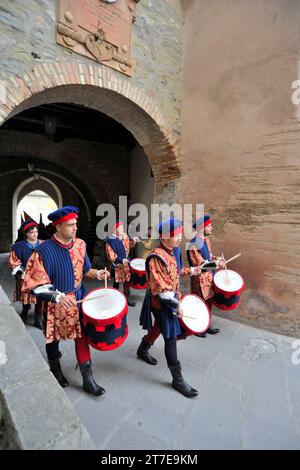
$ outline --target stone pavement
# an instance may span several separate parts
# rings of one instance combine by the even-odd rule
[[[203,338],[192,337],[178,343],[179,356],[183,366],[184,376],[189,383],[199,390],[199,396],[194,399],[187,399],[171,388],[171,378],[163,355],[163,342],[160,338],[150,352],[160,361],[158,366],[149,366],[136,358],[136,351],[143,333],[138,324],[138,317],[143,296],[143,292],[133,291],[137,306],[128,310],[129,337],[120,349],[108,352],[92,351],[94,375],[99,384],[106,388],[106,394],[96,399],[82,392],[80,371],[75,371],[74,343],[70,341],[61,343],[63,370],[71,385],[65,389],[66,394],[98,449],[183,449],[300,449],[300,364],[293,364],[292,357],[300,360],[300,340],[279,335],[240,324],[226,319],[226,315],[216,318],[216,324],[221,330],[220,334]],[[0,255],[0,283],[11,298],[13,287],[12,279],[6,267],[5,255]],[[43,334],[31,325],[34,316],[31,312],[27,330],[45,358]],[[86,285],[88,289],[95,287],[95,282],[87,281]],[[37,412],[42,418],[42,409]],[[17,311],[21,310],[19,303]]]

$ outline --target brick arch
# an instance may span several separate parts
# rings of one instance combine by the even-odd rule
[[[128,79],[115,74],[102,65],[94,65],[83,63],[41,63],[25,73],[23,77],[7,75],[2,82],[5,87],[1,93],[4,102],[0,110],[0,124],[11,117],[29,108],[47,103],[61,102],[79,104],[103,112],[122,124],[131,132],[142,147],[149,160],[156,183],[167,183],[180,177],[179,154],[179,142],[178,137],[165,120],[157,104],[142,89],[132,85]]]
[[[53,144],[47,137],[39,135],[30,135],[30,138],[25,132],[25,135],[19,131],[8,131],[3,129],[0,134],[0,157],[6,157],[11,156],[25,158],[31,158],[38,161],[42,161],[51,165],[58,171],[60,170],[60,165],[59,158],[62,158],[66,162],[68,162],[69,170],[64,166],[61,168],[65,171],[68,180],[72,180],[72,184],[78,184],[79,180],[81,182],[82,190],[85,194],[89,188],[95,199],[95,203],[106,202],[112,202],[112,192],[110,186],[106,184],[106,178],[101,175],[98,176],[98,181],[97,188],[101,190],[100,194],[98,194],[98,198],[94,195],[93,190],[84,180],[82,176],[85,172],[77,174],[71,171],[72,165],[72,157],[69,152],[57,144]],[[14,132],[15,139],[10,139],[10,132]]]
[[[40,175],[38,180],[35,185],[34,190],[38,189],[38,190],[42,191],[52,198],[58,207],[62,207],[62,202],[63,200],[61,192],[57,185],[49,179],[42,175]],[[23,182],[19,184],[20,187],[15,196],[16,200],[16,205],[18,205],[22,199],[28,195],[29,193],[33,191],[32,184],[35,180],[33,176],[31,176],[23,181]]]
[[[15,188],[12,201],[12,240],[15,240],[17,237],[18,226],[17,225],[17,209],[18,205],[23,197],[30,193],[32,189],[31,184],[34,180],[33,176],[26,178]],[[41,174],[39,183],[40,189],[47,193],[55,202],[57,206],[61,206],[63,201],[61,192],[57,185],[49,179],[42,175]],[[46,183],[46,187],[42,186]]]

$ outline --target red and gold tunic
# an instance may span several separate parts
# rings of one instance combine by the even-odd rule
[[[45,335],[47,344],[55,341],[80,338],[82,335],[79,314],[79,310],[77,306],[67,309],[58,304],[49,302],[44,302],[44,312],[47,318]],[[41,257],[38,252],[34,252],[27,264],[23,288],[23,292],[29,292],[36,287],[45,284],[52,284],[52,281],[48,275]],[[68,249],[70,257],[74,270],[74,285],[75,289],[80,286],[83,278],[97,279],[97,270],[91,269],[84,274],[84,266],[86,258],[86,245],[84,241],[76,238],[73,242],[72,247]],[[76,294],[73,292],[67,294],[67,297],[72,297],[76,300]],[[60,263],[59,258],[56,263]],[[68,248],[64,245],[60,245],[66,248]]]
[[[118,257],[118,253],[115,252],[108,242],[106,244],[106,253],[108,260],[114,265],[115,275],[114,273],[116,283],[123,282],[129,282],[131,274],[129,265],[124,265],[121,263],[114,263]],[[127,258],[129,255],[129,253],[132,246],[132,243],[127,234],[124,234],[122,241],[125,251]]]
[[[213,289],[213,276],[211,272],[207,271],[208,272],[203,272],[199,275],[191,277],[191,293],[198,295],[205,300],[207,300],[215,296]],[[190,246],[189,251],[189,258],[192,266],[200,266],[205,260],[198,251],[199,247],[195,244]],[[211,244],[209,239],[205,238],[208,248],[211,253]],[[211,260],[216,259],[211,254]]]
[[[21,301],[25,305],[32,304],[36,304],[37,300],[35,295],[28,293],[22,292],[23,280],[20,275],[16,275],[16,285],[13,296],[13,302]],[[8,260],[8,264],[11,270],[12,270],[19,266],[23,265],[22,261],[17,255],[15,249],[12,249],[9,254]],[[13,248],[21,244],[25,244],[27,242],[23,241],[17,243],[13,245]],[[39,240],[39,243],[42,243],[42,240]]]
[[[191,275],[191,268],[181,268],[181,253],[179,248],[170,249],[161,242],[159,246],[152,251],[146,260],[146,268],[149,281],[139,320],[144,329],[151,330],[151,335],[155,331],[154,336],[156,337],[161,333],[166,338],[176,338],[182,333],[177,314],[178,305],[166,297],[162,298],[160,294],[167,292],[174,293],[175,300],[180,301],[181,297],[179,290],[179,276]],[[152,316],[152,312],[156,321],[154,327],[152,327]]]
[[[191,275],[191,268],[182,268],[179,274],[179,272],[176,259],[173,254],[173,250],[168,248],[162,243],[151,252],[150,256],[154,254],[157,255],[165,261],[166,266],[157,258],[151,258],[149,262],[149,282],[148,286],[152,295],[152,306],[159,309],[161,305],[159,298],[157,297],[159,293],[166,291],[171,291],[177,293],[179,300],[181,297],[179,290],[179,275],[184,276]]]

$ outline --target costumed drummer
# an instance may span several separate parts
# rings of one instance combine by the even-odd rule
[[[94,279],[103,279],[109,274],[103,270],[91,269],[91,264],[86,251],[86,242],[76,237],[79,208],[72,206],[65,206],[49,214],[48,218],[52,223],[56,231],[51,239],[45,241],[38,246],[28,261],[22,291],[28,293],[33,293],[42,299],[46,301],[45,318],[46,351],[51,371],[61,386],[66,387],[68,383],[61,370],[59,344],[60,340],[74,339],[76,355],[83,380],[83,390],[96,396],[101,395],[106,391],[96,383],[93,377],[90,350],[80,319],[80,308],[76,302],[84,297],[86,291],[82,281],[83,277]]]
[[[114,280],[113,287],[119,289],[119,283],[123,283],[123,290],[129,306],[134,306],[137,304],[130,299],[130,280],[131,276],[130,267],[130,260],[129,255],[130,249],[134,247],[138,241],[138,237],[135,237],[131,240],[124,230],[124,224],[122,220],[117,220],[113,227],[113,233],[106,239],[106,254],[108,259],[112,264],[112,276]]]
[[[149,282],[149,287],[145,296],[140,318],[140,322],[144,329],[148,329],[149,333],[143,339],[137,352],[138,357],[150,364],[156,364],[157,362],[149,353],[149,349],[155,339],[162,333],[165,345],[165,357],[173,379],[172,385],[177,391],[190,398],[198,395],[198,391],[189,385],[184,379],[182,375],[181,365],[177,357],[177,337],[181,335],[181,329],[179,323],[178,317],[183,314],[180,302],[179,281],[179,274],[184,275],[192,275],[200,273],[200,268],[182,268],[179,273],[177,258],[180,257],[179,245],[181,241],[183,228],[182,221],[176,218],[172,218],[161,223],[158,228],[160,236],[160,243],[158,247],[152,251],[146,260],[146,266]],[[152,328],[152,321],[151,312],[153,313],[155,320],[154,326]],[[152,358],[156,362],[151,362]]]
[[[206,303],[211,314],[212,307],[214,302],[213,279],[215,269],[220,267],[225,268],[225,260],[221,257],[216,257],[212,255],[211,247],[211,243],[208,237],[212,234],[213,229],[211,216],[208,214],[203,215],[205,216],[199,218],[193,225],[193,227],[196,231],[196,236],[190,241],[187,253],[187,258],[190,266],[196,266],[205,265],[207,269],[203,268],[200,274],[191,278],[191,293],[200,296]],[[220,329],[211,327],[208,328],[207,333],[214,334],[219,333]],[[196,336],[205,337],[206,333],[201,334],[196,334]]]
[[[27,316],[32,304],[35,304],[34,321],[34,326],[42,330],[43,328],[41,311],[42,303],[41,301],[37,300],[36,296],[31,293],[24,293],[21,291],[27,263],[34,250],[38,247],[41,242],[38,238],[38,224],[31,218],[22,222],[20,229],[23,239],[13,244],[9,255],[8,262],[13,276],[15,276],[16,282],[16,288],[14,292],[14,302],[18,301],[22,302],[22,309],[21,318],[25,325],[27,321]]]

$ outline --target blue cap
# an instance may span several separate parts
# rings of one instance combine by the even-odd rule
[[[170,238],[180,233],[182,233],[183,229],[183,222],[179,219],[175,218],[171,218],[169,219],[161,222],[157,227],[158,233],[159,231],[160,236],[162,236]]]
[[[195,223],[193,224],[193,228],[195,229],[199,228],[203,228],[208,225],[211,224],[211,216],[209,214],[205,214],[205,215],[197,219]]]
[[[60,208],[55,211],[51,212],[48,216],[48,219],[53,222],[51,224],[56,225],[65,221],[69,220],[73,218],[77,218],[79,213],[80,212],[78,208],[74,206],[65,206],[61,208]]]

